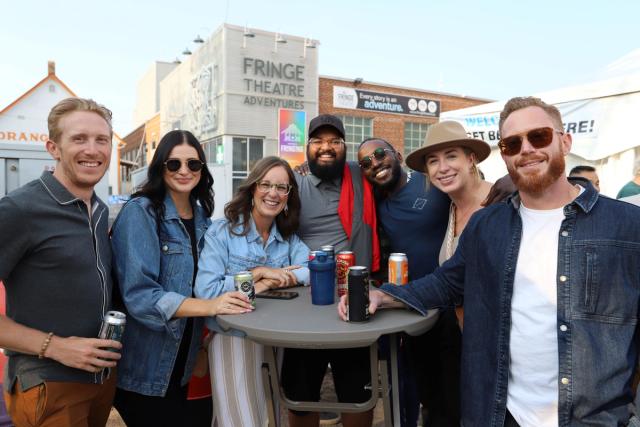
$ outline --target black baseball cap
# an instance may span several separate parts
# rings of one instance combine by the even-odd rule
[[[314,118],[310,121],[308,134],[310,139],[318,129],[322,127],[329,127],[333,129],[344,139],[345,137],[345,133],[344,126],[341,120],[337,117],[333,115],[327,114],[323,114]]]

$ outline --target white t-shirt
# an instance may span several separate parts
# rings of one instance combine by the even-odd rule
[[[557,267],[558,241],[561,224],[564,219],[563,208],[548,210],[531,210],[521,204],[519,212],[523,223],[522,239],[515,274],[511,313],[510,362],[507,408],[521,427],[558,427],[558,375],[559,369],[557,335]]]

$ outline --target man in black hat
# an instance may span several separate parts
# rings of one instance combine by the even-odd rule
[[[369,219],[375,218],[375,209],[370,186],[363,179],[357,163],[346,161],[345,131],[342,121],[335,116],[325,114],[312,119],[309,126],[309,139],[307,145],[307,157],[310,173],[305,176],[296,173],[301,202],[299,236],[311,250],[318,250],[325,245],[333,245],[336,254],[344,250],[354,251],[356,263],[377,271],[377,245],[371,245],[376,236],[374,227]],[[371,383],[369,349],[365,348],[322,350],[285,349],[283,365],[282,381],[286,397],[296,401],[319,401],[322,381],[328,364],[330,363],[339,402],[363,403],[370,399],[371,391],[365,387]],[[289,411],[289,426],[317,426],[319,422],[318,413]],[[372,409],[361,413],[342,413],[342,422],[345,427],[371,425],[373,414]]]

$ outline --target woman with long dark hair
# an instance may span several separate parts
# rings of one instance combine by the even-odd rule
[[[225,218],[213,222],[205,236],[205,246],[201,254],[195,290],[197,296],[203,298],[219,297],[234,289],[234,273],[251,270],[257,294],[271,288],[292,286],[298,283],[308,284],[309,274],[307,267],[309,248],[295,235],[299,222],[300,202],[296,180],[288,163],[277,157],[267,157],[258,161],[231,201],[225,208]],[[264,426],[267,419],[266,400],[262,384],[261,367],[263,360],[263,346],[234,334],[224,332],[218,325],[214,317],[207,318],[207,328],[217,332],[209,345],[209,357],[215,416],[219,427],[249,427]]]
[[[114,404],[127,426],[211,426],[212,410],[195,411],[187,409],[187,388],[202,341],[204,317],[219,314],[243,313],[252,310],[246,297],[236,291],[211,299],[194,298],[193,291],[198,255],[204,244],[203,237],[214,209],[212,185],[213,179],[206,166],[206,159],[200,143],[189,131],[176,130],[168,133],[162,138],[148,168],[148,180],[123,208],[112,227],[112,243],[115,275],[128,315],[123,342],[122,357],[118,365],[118,384]]]

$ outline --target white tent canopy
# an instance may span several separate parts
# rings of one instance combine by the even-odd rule
[[[558,107],[563,117],[565,131],[571,133],[573,137],[572,153],[591,161],[599,160],[640,145],[640,138],[636,130],[636,126],[640,120],[640,73],[634,73],[588,84],[569,87],[537,94],[541,99]],[[506,101],[499,101],[473,107],[441,113],[441,120],[455,120],[461,122],[471,136],[483,139],[494,147],[499,140],[498,127],[499,115]]]

